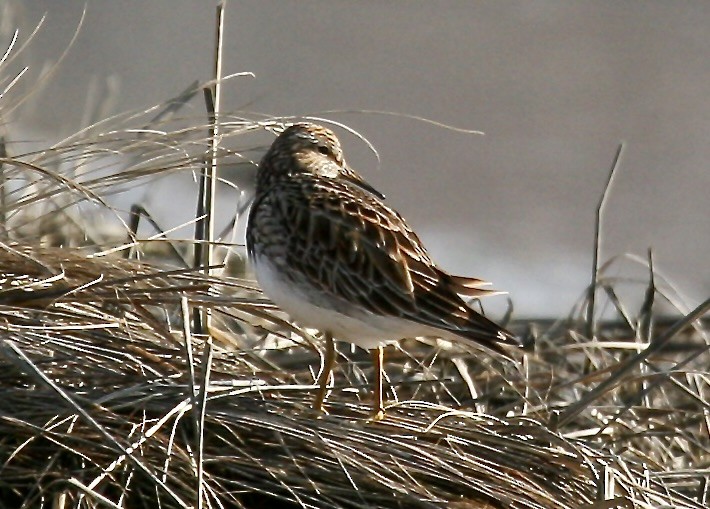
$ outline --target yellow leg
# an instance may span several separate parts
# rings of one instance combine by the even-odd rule
[[[372,420],[377,421],[383,419],[385,415],[383,401],[383,364],[384,356],[383,347],[380,346],[371,351],[372,358],[374,366],[375,379],[374,396],[373,415]]]
[[[327,386],[330,375],[332,371],[335,359],[335,352],[334,343],[331,335],[327,332],[323,334],[326,341],[326,350],[322,369],[318,379],[319,389],[313,404],[313,409],[319,412],[323,410],[323,405],[327,391]]]

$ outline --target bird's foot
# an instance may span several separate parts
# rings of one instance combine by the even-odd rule
[[[378,422],[384,419],[385,417],[385,412],[384,408],[380,408],[376,410],[375,410],[373,414],[371,416],[369,420],[371,422]]]
[[[329,414],[328,413],[327,411],[324,407],[323,402],[319,402],[318,401],[314,402],[310,409],[310,411],[316,418],[320,418],[325,416]]]

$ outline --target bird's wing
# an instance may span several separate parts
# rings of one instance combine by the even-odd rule
[[[489,284],[481,280],[448,275],[436,266],[417,236],[398,213],[367,192],[346,183],[334,180],[311,179],[306,175],[292,179],[288,186],[294,186],[280,205],[291,230],[286,233],[288,265],[298,271],[308,282],[334,298],[357,304],[373,314],[398,317],[449,332],[499,351],[492,342],[519,344],[516,338],[483,316],[469,308],[458,294],[477,297],[498,293],[481,287]]]

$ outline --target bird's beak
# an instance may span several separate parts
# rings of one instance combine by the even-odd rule
[[[381,200],[385,200],[385,195],[377,190],[371,185],[364,180],[358,173],[351,169],[348,165],[344,163],[343,166],[346,171],[345,172],[342,178],[347,181],[360,188],[366,191]]]

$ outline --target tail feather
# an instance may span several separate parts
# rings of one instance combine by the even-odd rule
[[[483,287],[492,284],[483,280],[458,276],[452,276],[442,271],[438,271],[438,280],[433,286],[423,286],[421,292],[416,292],[415,307],[403,317],[408,319],[443,330],[463,342],[483,347],[512,360],[512,355],[505,347],[522,347],[524,341],[467,305],[462,296],[479,298],[504,293]]]
[[[488,286],[492,285],[492,283],[481,279],[469,277],[461,276],[457,276],[446,274],[446,279],[450,282],[452,286],[456,287],[471,288],[479,288],[484,286]]]
[[[492,285],[492,283],[481,279],[458,276],[454,276],[442,273],[443,278],[451,290],[457,294],[469,297],[479,298],[488,296],[506,294],[507,292],[487,288],[483,288]]]
[[[504,347],[522,348],[524,344],[521,339],[507,330],[486,317],[473,310],[470,310],[464,327],[450,331],[458,336],[475,344],[489,349],[509,359],[512,359],[511,353]]]

